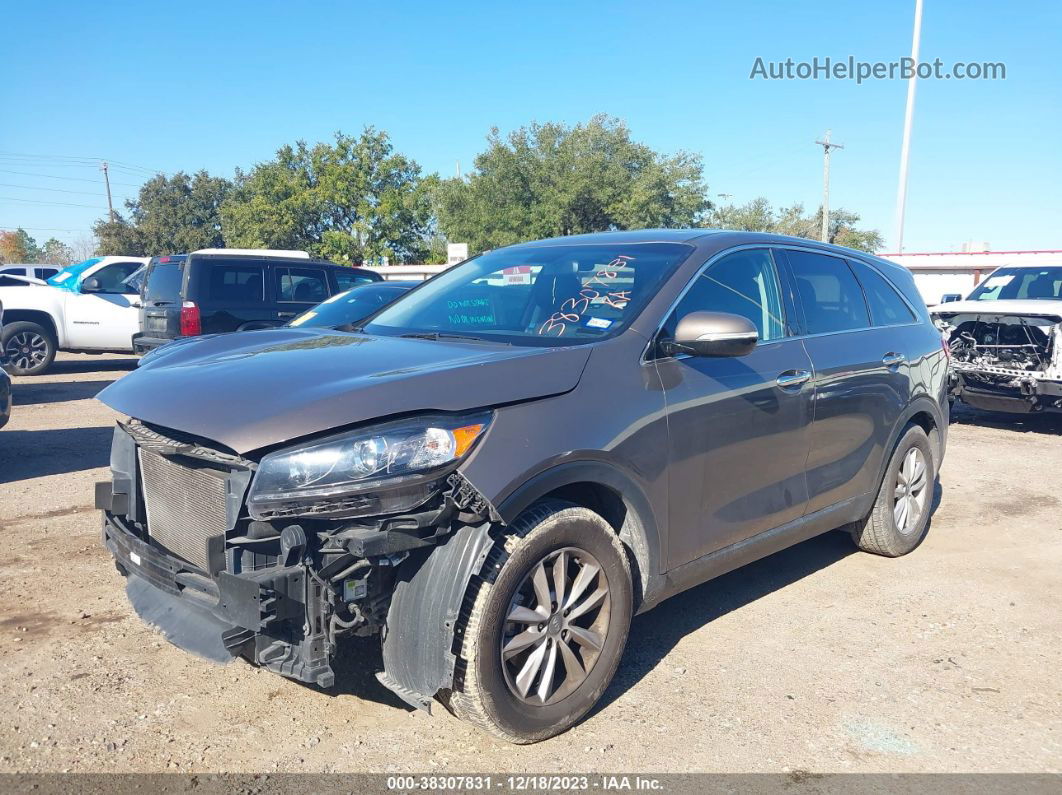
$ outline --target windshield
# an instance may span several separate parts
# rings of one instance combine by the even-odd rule
[[[86,270],[102,260],[98,257],[88,259],[82,262],[65,267],[47,280],[49,285],[77,292],[77,287],[78,277]]]
[[[465,336],[513,344],[539,346],[577,344],[597,340],[620,333],[637,315],[659,287],[692,251],[690,246],[672,243],[639,243],[538,246],[519,246],[486,253],[446,271],[375,315],[364,329],[367,333],[391,335],[413,334]]]
[[[180,302],[183,273],[182,261],[158,261],[151,263],[142,295],[146,301],[155,306]]]
[[[331,328],[341,330],[350,330],[352,326],[396,299],[410,288],[406,286],[380,285],[373,284],[353,288],[347,291],[339,293],[293,319],[288,325],[293,326]]]
[[[976,300],[985,301],[1011,299],[1062,300],[1062,266],[1039,267],[1001,268],[995,271],[971,293],[968,300]]]

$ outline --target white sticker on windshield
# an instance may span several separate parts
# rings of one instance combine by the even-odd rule
[[[53,277],[55,281],[59,282],[63,282],[70,278],[72,274],[68,272],[66,273],[61,273]]]
[[[1003,275],[992,276],[985,280],[984,285],[984,290],[991,290],[1003,287],[1011,283],[1017,274],[1005,274]]]
[[[307,311],[307,312],[292,320],[289,324],[290,326],[295,327],[299,326],[317,316],[317,313],[312,311]]]
[[[602,318],[592,317],[587,320],[585,324],[587,327],[594,328],[607,329],[612,325],[613,321]]]

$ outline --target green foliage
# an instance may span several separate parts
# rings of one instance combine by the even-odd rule
[[[310,147],[304,141],[279,149],[274,160],[255,166],[248,174],[237,172],[237,187],[222,209],[225,243],[230,246],[302,249],[340,263],[359,264],[386,256],[392,262],[421,262],[428,253],[427,239],[431,225],[430,181],[421,180],[419,164],[394,151],[387,134],[368,127],[357,138],[337,133],[334,144],[320,142]]]
[[[40,252],[35,240],[22,227],[12,231],[0,231],[0,263],[37,263]]]
[[[41,246],[39,256],[37,262],[65,266],[75,263],[77,260],[71,247],[65,244],[53,237],[49,239]]]
[[[191,176],[181,171],[171,177],[158,174],[141,187],[136,201],[127,202],[129,221],[118,214],[115,221],[99,220],[93,230],[99,240],[98,253],[147,256],[185,252],[224,245],[221,229],[220,207],[231,189],[231,183],[223,178],[212,177],[203,170]]]
[[[442,180],[435,194],[439,228],[448,240],[469,242],[471,254],[529,239],[607,230],[652,227],[682,227],[696,225],[708,206],[700,156],[684,152],[668,157],[631,140],[628,128],[618,119],[600,115],[573,127],[555,123],[535,124],[515,130],[504,139],[495,127],[488,137],[488,149],[475,159],[475,171],[466,179]]]
[[[774,210],[766,198],[760,197],[744,205],[727,205],[714,208],[707,220],[707,225],[718,228],[751,231],[759,231],[818,240],[821,234],[822,216],[821,207],[812,215],[806,215],[802,204],[796,204]],[[876,230],[859,230],[856,225],[860,219],[859,215],[843,208],[831,211],[829,226],[829,242],[836,244],[873,253],[884,245],[882,235]]]

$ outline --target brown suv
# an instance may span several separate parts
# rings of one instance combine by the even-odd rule
[[[175,642],[221,660],[240,656],[283,675],[328,688],[342,635],[381,633],[383,682],[409,703],[427,710],[436,698],[456,714],[512,742],[532,742],[561,732],[587,713],[609,683],[621,658],[632,614],[648,610],[677,592],[819,533],[844,527],[864,550],[895,557],[916,548],[926,531],[947,431],[947,357],[906,270],[858,251],[755,233],[661,230],[587,235],[512,246],[478,256],[423,283],[349,331],[293,327],[212,337],[182,345],[105,389],[100,399],[131,418],[115,429],[111,480],[96,487],[106,538],[136,609]]]

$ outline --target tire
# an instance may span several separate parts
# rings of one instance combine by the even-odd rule
[[[570,728],[593,707],[613,677],[626,643],[632,611],[631,569],[623,544],[602,517],[588,509],[560,501],[545,501],[532,506],[511,525],[510,533],[496,543],[484,566],[484,575],[471,584],[457,631],[461,641],[453,691],[442,694],[444,703],[455,715],[511,743],[526,744],[549,738]],[[553,611],[538,623],[510,619],[515,613],[524,619],[537,609],[545,609],[537,595],[544,584]],[[563,566],[566,595],[555,608],[557,573]],[[574,615],[601,591],[603,582],[607,593],[581,615]],[[604,641],[596,652],[586,635]],[[549,687],[542,685],[549,670],[553,674]],[[503,639],[508,649],[508,659],[503,663]],[[531,661],[540,648],[539,665]],[[585,580],[578,592],[581,571]],[[527,678],[526,670],[538,671]]]
[[[53,361],[57,351],[57,340],[50,330],[36,323],[24,321],[17,321],[3,325],[2,340],[5,368],[11,375],[26,376],[39,375],[46,371]]]
[[[853,539],[861,550],[889,557],[897,557],[909,553],[919,545],[927,533],[936,479],[935,465],[930,442],[924,430],[916,425],[909,425],[902,434],[891,457],[874,505],[868,516],[852,528]],[[906,513],[900,503],[902,498],[906,503]]]

